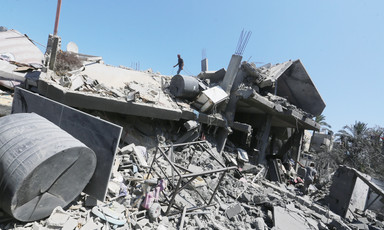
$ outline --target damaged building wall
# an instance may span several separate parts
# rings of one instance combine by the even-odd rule
[[[341,216],[348,219],[353,219],[353,216],[356,209],[365,210],[366,203],[369,189],[369,186],[362,181],[356,174],[356,173],[353,169],[346,167],[339,167],[335,173],[333,177],[332,185],[330,189],[330,193],[327,201],[330,205],[330,209]],[[371,180],[368,175],[366,179]]]
[[[310,148],[314,150],[315,151],[331,151],[333,147],[333,138],[332,133],[313,133],[310,143]]]

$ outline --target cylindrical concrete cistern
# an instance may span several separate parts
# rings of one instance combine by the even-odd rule
[[[191,99],[195,98],[199,93],[200,92],[199,87],[199,82],[196,78],[188,76],[176,75],[171,79],[170,86],[170,91],[174,96],[178,98]]]
[[[0,208],[18,220],[23,221],[33,221],[49,216],[54,208],[58,206],[66,206],[78,196],[90,180],[94,172],[96,165],[96,156],[94,152],[82,143],[63,130],[46,119],[34,113],[21,113],[10,115],[0,118]]]

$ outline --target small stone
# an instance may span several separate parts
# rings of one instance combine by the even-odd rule
[[[242,210],[242,206],[238,203],[237,203],[233,205],[229,206],[225,212],[227,217],[229,218],[227,219],[230,219],[239,214]]]
[[[254,225],[256,230],[260,230],[269,229],[264,227],[267,227],[265,223],[263,218],[259,217],[258,216],[255,220]]]

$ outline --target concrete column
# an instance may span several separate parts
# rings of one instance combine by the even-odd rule
[[[57,54],[61,47],[61,38],[57,36],[53,35],[50,35],[48,39],[49,39],[47,47],[46,55],[47,54],[49,55],[48,64],[50,70],[54,70]]]
[[[223,89],[223,90],[229,94],[232,88],[233,83],[237,75],[242,58],[242,56],[238,55],[232,55],[232,57],[228,66],[227,71],[225,75],[223,80],[220,85]]]
[[[225,117],[227,124],[227,126],[232,126],[234,121],[235,114],[238,100],[240,99],[233,92],[230,96],[229,102],[224,102],[222,106],[223,111],[225,111]],[[229,127],[225,127],[223,128],[219,128],[216,139],[219,153],[223,150],[228,136],[231,132],[230,128]],[[236,71],[236,76],[232,79],[231,88],[229,90],[229,94],[232,88],[237,89],[237,88],[243,80],[245,76],[245,73],[241,71],[240,72]]]
[[[260,135],[261,134],[258,146],[259,150],[259,154],[258,163],[266,165],[266,149],[268,145],[269,137],[271,126],[272,117],[271,115],[267,115],[266,118],[266,120],[263,127],[260,131]]]
[[[217,149],[220,154],[221,154],[225,146],[228,135],[231,133],[231,129],[228,127],[219,127],[216,134]]]
[[[205,58],[201,61],[201,71],[203,72],[208,71],[208,60],[209,59]]]
[[[296,162],[300,160],[302,144],[303,135],[304,133],[304,129],[299,129],[298,132],[295,132],[294,148],[292,156]],[[299,166],[297,163],[295,169],[297,173],[297,171]]]

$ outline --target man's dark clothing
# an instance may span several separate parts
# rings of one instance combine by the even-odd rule
[[[180,67],[179,68],[177,72],[177,74],[179,74],[183,68],[184,64],[184,62],[182,58],[178,58],[178,64],[176,64]]]

